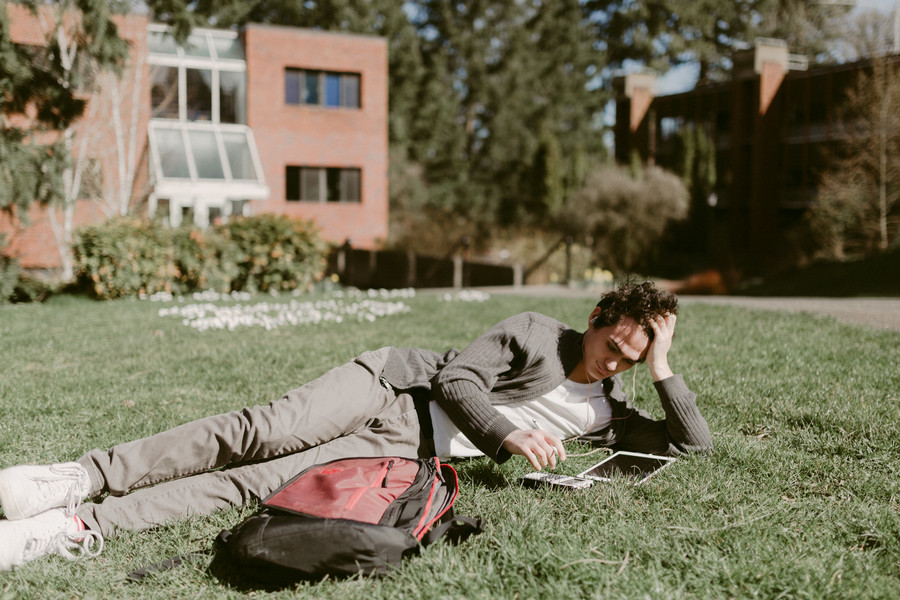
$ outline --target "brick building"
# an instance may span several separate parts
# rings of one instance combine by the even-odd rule
[[[143,15],[128,15],[117,19],[121,35],[131,44],[131,61],[120,79],[107,75],[89,101],[85,116],[73,128],[73,155],[85,165],[81,197],[70,212],[32,208],[28,225],[0,216],[0,232],[7,233],[10,252],[27,268],[54,271],[62,262],[57,239],[67,218],[74,226],[96,222],[116,214],[147,216],[176,226],[190,220],[201,227],[240,214],[276,213],[316,221],[325,239],[338,244],[350,239],[355,247],[375,248],[388,234],[387,42],[383,38],[252,24],[239,31],[196,29],[183,47],[177,46],[163,27],[148,22]],[[37,45],[45,43],[38,21],[20,6],[9,5],[11,36],[15,43]]]
[[[641,72],[624,78],[616,113],[615,146],[617,160],[627,162],[635,151],[646,161],[671,169],[677,164],[676,137],[687,125],[703,129],[714,147],[716,179],[714,192],[693,205],[691,218],[696,235],[691,238],[709,262],[725,270],[748,275],[791,263],[795,259],[802,216],[815,197],[819,179],[838,148],[843,129],[841,114],[846,94],[868,62],[808,68],[805,57],[792,55],[781,40],[760,39],[752,49],[735,54],[732,80],[672,95],[654,96],[655,76]]]

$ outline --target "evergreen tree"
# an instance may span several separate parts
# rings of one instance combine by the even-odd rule
[[[37,194],[40,169],[40,150],[25,141],[27,134],[25,130],[10,123],[10,116],[24,113],[29,95],[25,92],[30,88],[33,77],[29,62],[21,48],[11,42],[9,31],[9,24],[6,3],[2,0],[0,16],[0,209],[9,213],[17,212],[23,215]]]
[[[745,47],[758,37],[784,38],[792,52],[807,55],[815,62],[827,62],[833,58],[831,51],[840,35],[841,18],[850,10],[849,6],[807,2],[803,0],[650,0],[627,3],[611,0],[588,0],[585,5],[593,14],[597,39],[606,45],[611,65],[621,65],[628,60],[637,61],[664,72],[668,66],[689,61],[699,62],[699,82],[704,83],[723,78],[730,70],[733,51]]]
[[[806,56],[815,64],[834,62],[839,56],[838,42],[842,40],[846,33],[846,19],[853,7],[847,3],[810,2],[797,0],[765,0],[760,2],[755,12],[753,35],[781,39],[785,41],[790,52]]]
[[[531,168],[530,213],[538,222],[544,222],[546,217],[556,215],[562,206],[565,191],[564,186],[565,180],[564,176],[563,159],[557,137],[544,128],[541,133],[539,145]]]
[[[13,3],[3,0],[0,4],[0,209],[25,217],[27,208],[36,201],[53,206],[64,204],[70,200],[71,138],[65,133],[83,114],[86,104],[83,93],[92,90],[92,75],[102,70],[118,70],[127,55],[127,45],[118,35],[110,10],[121,7],[118,3],[92,0],[59,0],[55,2],[24,1]],[[44,45],[26,47],[15,44],[9,34],[10,9],[32,16],[42,24],[45,36]]]
[[[434,33],[423,49],[433,63],[443,62],[459,104],[458,120],[465,171],[456,176],[481,204],[470,206],[480,220],[497,212],[504,221],[527,221],[540,216],[523,209],[523,198],[532,197],[535,175],[531,172],[541,148],[541,135],[552,136],[559,145],[563,159],[586,147],[601,153],[601,135],[595,123],[608,94],[590,87],[601,67],[602,55],[595,50],[580,2],[567,0],[552,3],[514,0],[461,3],[445,0],[428,0],[421,3],[425,18],[421,30]],[[426,165],[428,174],[432,175],[431,165]]]

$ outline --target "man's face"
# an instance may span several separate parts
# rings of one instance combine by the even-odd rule
[[[581,367],[572,374],[581,378],[583,383],[598,381],[629,369],[639,362],[643,361],[650,343],[648,335],[633,319],[623,318],[616,324],[597,329],[590,325],[584,336],[583,349],[584,353]],[[600,313],[598,308],[591,314],[591,321]]]

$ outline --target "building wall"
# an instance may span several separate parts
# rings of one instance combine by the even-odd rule
[[[349,239],[355,247],[374,248],[388,236],[387,41],[381,38],[320,32],[284,27],[249,25],[243,33],[247,65],[247,119],[258,147],[266,181],[271,190],[270,199],[251,203],[252,214],[277,213],[316,221],[326,239],[339,244]],[[93,224],[120,213],[120,198],[124,193],[131,214],[146,216],[146,201],[151,189],[148,167],[147,127],[150,114],[149,68],[146,62],[148,21],[145,16],[133,15],[117,18],[121,36],[130,42],[133,51],[129,67],[118,82],[104,81],[101,94],[92,97],[83,119],[77,123],[75,152],[83,135],[87,136],[86,154],[102,164],[104,176],[102,198],[79,201],[75,213],[75,225]],[[360,109],[334,108],[285,104],[284,71],[287,67],[361,73]],[[285,169],[286,165],[360,168],[362,172],[361,202],[321,204],[285,201]],[[62,263],[47,210],[32,208],[28,222],[0,215],[0,233],[7,233],[8,252],[29,269],[57,270]],[[38,20],[18,5],[10,4],[11,37],[17,43],[40,45],[46,42]],[[114,104],[113,84],[120,101]],[[114,127],[117,112],[121,128]],[[123,157],[127,174],[120,171]]]
[[[799,227],[805,211],[815,198],[818,181],[841,134],[840,109],[857,74],[868,66],[865,62],[790,72],[786,62],[777,65],[758,51],[735,57],[735,71],[731,81],[653,99],[639,123],[626,123],[634,100],[626,96],[617,101],[616,156],[621,161],[637,150],[645,160],[674,169],[680,157],[674,155],[674,134],[688,124],[703,128],[716,146],[716,198],[692,205],[693,242],[702,242],[707,262],[738,275],[751,275],[790,264],[797,259],[802,240]]]
[[[251,24],[244,31],[248,78],[248,124],[253,131],[271,193],[268,201],[254,201],[251,205],[254,213],[270,212],[315,220],[327,240],[340,244],[349,238],[354,247],[373,248],[387,237],[388,221],[387,42],[382,38]],[[362,168],[361,203],[318,203],[286,201],[285,174],[287,165],[306,166]],[[286,104],[284,75],[287,68],[360,73],[360,109]]]

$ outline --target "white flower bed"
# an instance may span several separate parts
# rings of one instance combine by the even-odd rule
[[[292,298],[289,302],[275,302],[263,301],[228,304],[213,304],[217,301],[249,300],[251,295],[244,293],[219,294],[215,292],[194,293],[191,297],[195,302],[184,304],[185,297],[174,297],[170,294],[158,293],[146,298],[151,301],[166,302],[178,301],[179,305],[158,309],[159,317],[181,317],[183,325],[202,331],[220,329],[234,330],[240,327],[261,327],[270,330],[285,326],[290,326],[326,323],[361,322],[372,322],[379,318],[407,312],[411,309],[402,299],[415,297],[416,293],[413,288],[389,290],[337,290],[320,299],[303,301]],[[458,292],[437,297],[443,301],[484,301],[490,298],[488,294],[470,290]]]
[[[468,302],[483,302],[490,299],[490,295],[485,292],[477,290],[462,290],[452,293],[446,293],[439,297],[440,300],[447,302],[457,301]]]
[[[205,301],[210,302],[217,301],[240,300],[250,300],[252,297],[251,293],[235,291],[228,293],[220,293],[211,290],[202,292],[195,292],[189,297],[196,301]],[[170,302],[177,298],[171,293],[165,292],[158,292],[151,295],[141,294],[140,299],[155,302]],[[180,301],[184,301],[184,297],[180,296],[176,299]]]
[[[329,322],[339,323],[349,320],[373,322],[378,318],[410,311],[409,306],[402,302],[385,302],[366,299],[358,302],[354,301],[346,302],[340,299],[301,302],[296,300],[285,303],[262,302],[247,304],[219,305],[208,303],[195,303],[160,309],[159,316],[181,316],[183,324],[201,331],[212,329],[224,329],[233,330],[239,327],[248,327],[259,326],[269,330],[284,326],[291,326]]]

